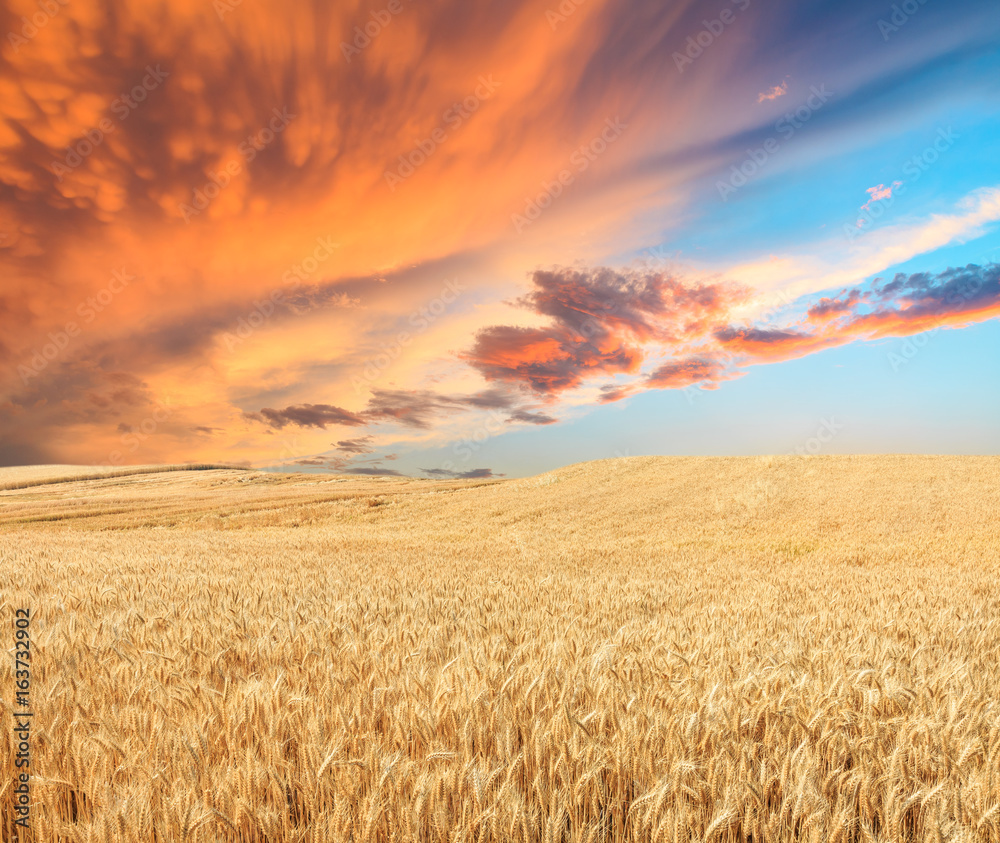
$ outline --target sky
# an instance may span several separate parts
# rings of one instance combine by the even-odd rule
[[[1000,438],[1000,16],[987,0],[826,1],[808,0],[522,0],[485,4],[441,0],[285,1],[269,0],[3,0],[0,17],[0,465],[228,463],[271,469],[449,478],[523,477],[585,460],[654,454],[998,453]]]

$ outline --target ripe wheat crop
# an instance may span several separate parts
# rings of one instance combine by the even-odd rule
[[[74,478],[0,492],[0,613],[7,619],[21,606],[32,609],[33,701],[31,841],[470,841],[963,841],[1000,841],[1000,459],[957,457],[786,457],[759,459],[639,458],[584,464],[530,479],[473,483],[268,474],[227,469]],[[0,663],[0,836],[12,840],[12,661]]]

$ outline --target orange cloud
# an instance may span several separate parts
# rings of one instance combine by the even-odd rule
[[[858,303],[868,297],[856,288],[849,292],[845,290],[840,294],[847,298],[822,298],[807,310],[807,321],[819,324],[825,323],[851,312]]]
[[[565,157],[564,91],[578,87],[601,42],[601,31],[584,25],[608,4],[593,0],[575,16],[581,25],[555,34],[537,1],[472,9],[444,0],[410,5],[365,38],[356,34],[373,26],[369,7],[355,3],[240,3],[73,0],[24,43],[0,45],[0,319],[0,405],[18,408],[0,435],[38,442],[11,449],[10,459],[104,462],[113,453],[120,460],[259,458],[268,450],[266,427],[247,420],[245,413],[322,403],[308,394],[317,380],[342,372],[326,405],[359,412],[367,396],[353,397],[349,377],[382,351],[381,326],[409,318],[409,308],[432,303],[444,260],[457,264],[509,234],[510,216],[530,186],[548,176]],[[148,407],[112,396],[86,413],[51,408],[61,390],[68,408],[93,385],[123,373],[142,384]],[[135,425],[165,401],[173,402],[172,433],[146,437],[136,452],[123,445],[119,424]],[[586,140],[617,108],[617,90],[590,83],[593,120],[573,120],[575,131]],[[20,31],[19,14],[0,15],[3,31]],[[136,280],[107,293],[115,272]],[[337,242],[317,259],[317,241]],[[186,443],[182,418],[192,419]]]
[[[907,335],[941,327],[965,325],[1000,315],[1000,266],[971,266],[931,274],[897,275],[889,282],[875,281],[868,289],[853,288],[808,304],[802,319],[782,327],[728,324],[730,310],[743,299],[734,287],[721,292],[710,287],[688,288],[673,279],[670,284],[688,292],[667,300],[656,295],[637,295],[634,276],[629,301],[644,300],[650,305],[642,317],[618,320],[619,333],[612,332],[610,318],[597,319],[593,300],[589,309],[577,305],[594,294],[594,278],[608,278],[606,269],[589,274],[564,271],[551,278],[542,272],[535,275],[536,291],[521,302],[556,318],[547,328],[525,329],[506,327],[483,330],[466,359],[488,378],[519,383],[541,393],[556,394],[577,388],[594,375],[636,374],[642,361],[656,359],[661,342],[670,348],[669,356],[645,375],[631,381],[601,386],[596,400],[600,403],[614,402],[646,389],[676,389],[698,384],[711,389],[749,366],[788,360],[855,341]],[[610,352],[601,352],[601,343],[579,342],[567,326],[580,317],[593,320],[593,331],[603,339],[614,337]],[[686,320],[691,302],[714,303],[699,330],[678,334],[671,327]],[[540,360],[523,352],[543,339],[558,346],[559,352]],[[653,290],[658,290],[659,275],[641,278]],[[606,286],[605,293],[621,291],[624,281]],[[625,351],[624,338],[644,337]],[[497,349],[506,355],[500,363]]]
[[[714,383],[723,378],[727,367],[721,360],[706,357],[694,356],[673,361],[660,365],[646,379],[645,384],[648,388],[661,389],[675,389],[703,382]]]
[[[749,291],[731,284],[687,284],[662,273],[617,272],[603,268],[586,272],[577,270],[537,271],[532,276],[534,289],[517,301],[519,305],[551,320],[543,329],[493,325],[480,331],[473,347],[461,357],[489,380],[521,384],[539,393],[552,394],[579,387],[584,380],[598,374],[635,374],[646,356],[642,345],[652,343],[679,345],[701,338],[726,314],[733,303],[744,300]]]
[[[809,307],[804,322],[779,329],[728,326],[715,332],[715,337],[725,350],[745,356],[747,362],[777,362],[854,341],[909,335],[941,327],[958,327],[985,320],[1000,314],[1000,266],[993,264],[985,267],[971,266],[950,269],[936,275],[921,273],[911,275],[897,274],[890,283],[877,280],[869,289],[856,288],[842,291],[837,297],[825,297]]]
[[[779,85],[773,87],[764,92],[758,94],[757,102],[760,103],[773,100],[785,95],[788,91],[788,80]]]
[[[789,359],[819,350],[836,343],[831,337],[819,336],[794,328],[777,330],[773,329],[747,327],[743,328],[725,327],[715,332],[715,338],[723,349],[729,352],[744,355],[747,359],[772,362]]]

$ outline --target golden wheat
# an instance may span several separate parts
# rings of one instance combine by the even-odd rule
[[[485,483],[343,478],[216,470],[77,479],[0,492],[0,614],[33,610],[32,834],[31,841],[704,841],[1000,841],[1000,459],[985,458],[847,457],[743,459],[626,459],[575,466],[535,478]],[[12,759],[13,659],[0,663],[0,757]],[[0,835],[12,839],[12,760],[0,778]]]

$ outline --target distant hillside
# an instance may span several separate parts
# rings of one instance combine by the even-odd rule
[[[0,523],[9,526],[38,524],[85,529],[122,529],[157,526],[222,529],[313,526],[344,531],[352,540],[376,534],[387,542],[416,542],[432,553],[435,541],[470,545],[510,539],[520,550],[573,556],[710,549],[774,558],[812,554],[833,560],[918,558],[935,547],[948,554],[995,552],[1000,540],[1000,457],[913,456],[739,457],[735,458],[637,457],[582,463],[526,479],[465,481],[307,474],[279,474],[223,467],[139,467],[96,475],[81,467],[76,477],[66,477],[67,467],[42,467],[36,476],[0,477]]]
[[[113,477],[126,477],[134,475],[166,472],[210,470],[215,469],[244,470],[236,467],[217,464],[185,464],[181,465],[153,465],[120,467],[60,465],[21,466],[0,468],[0,491],[64,482],[78,482]]]

